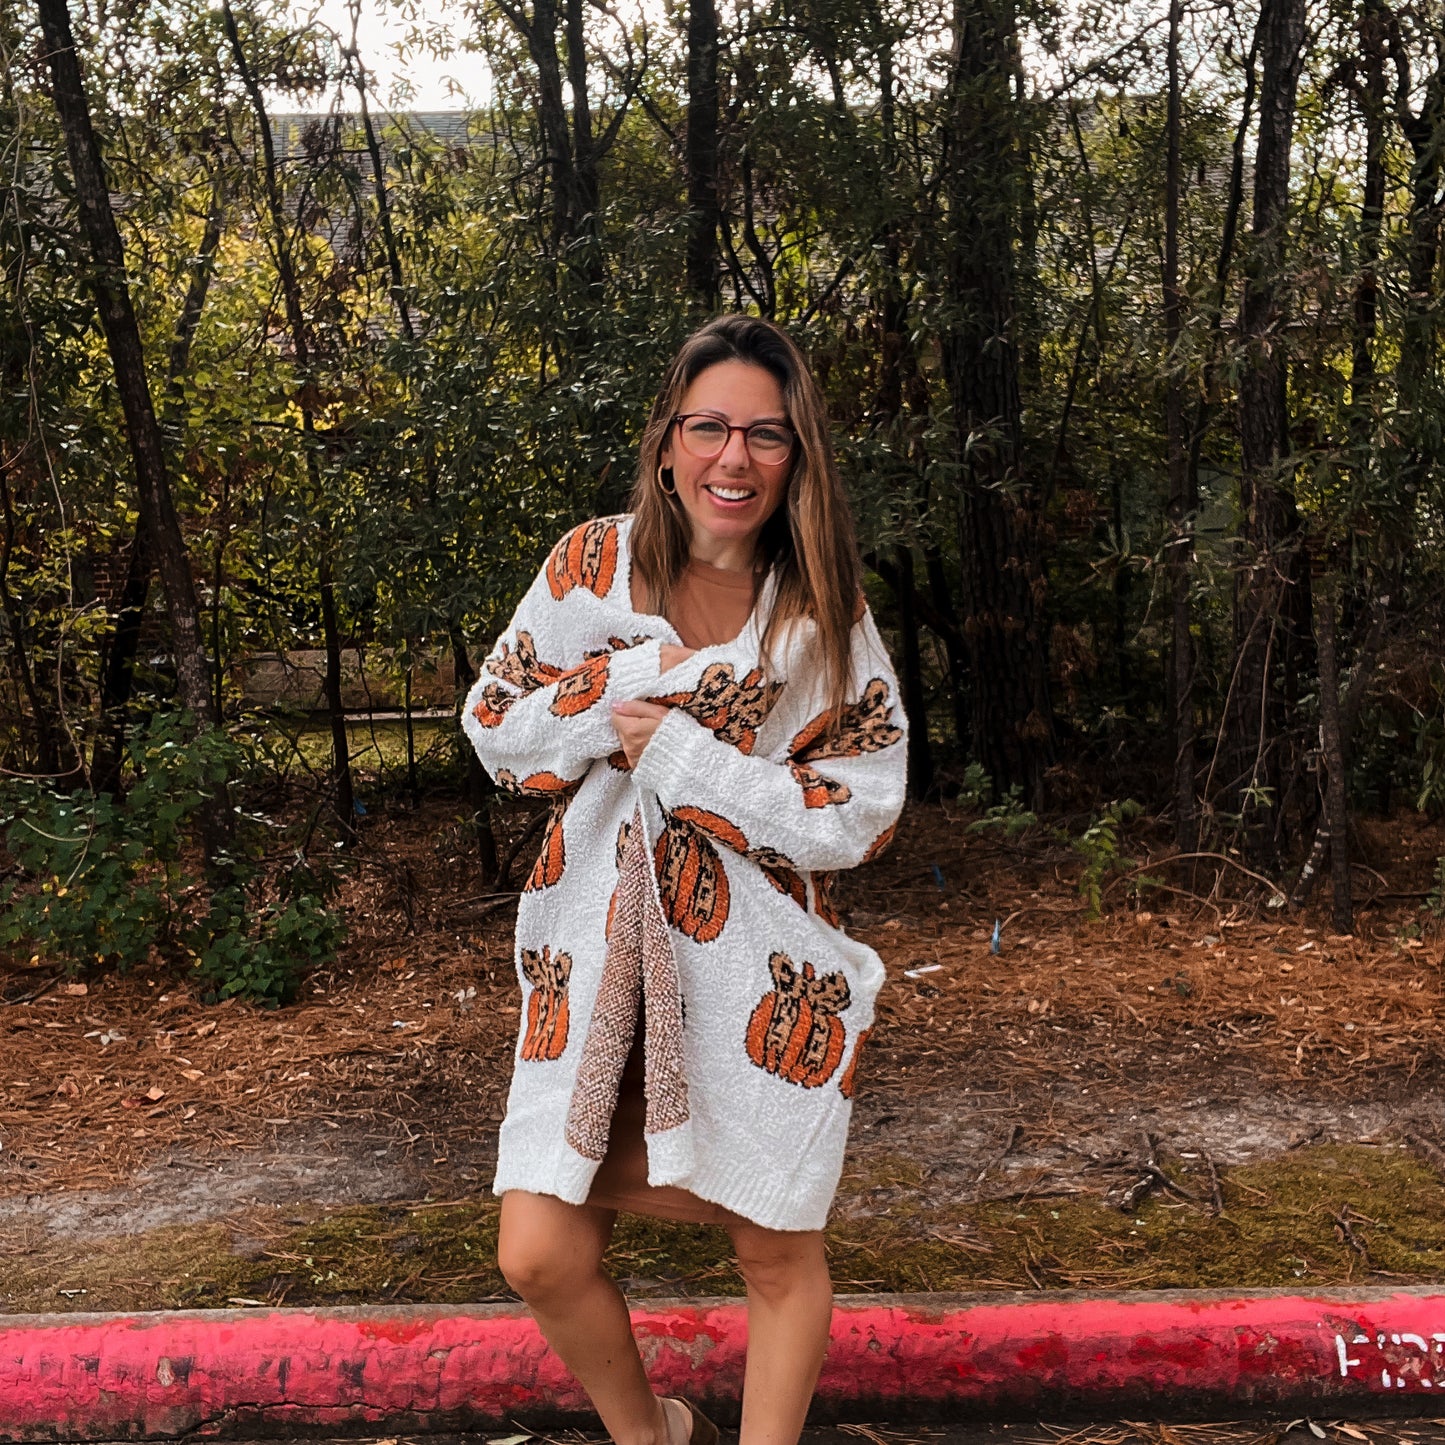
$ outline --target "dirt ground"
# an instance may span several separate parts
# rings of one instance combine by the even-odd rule
[[[910,810],[893,852],[842,881],[850,930],[880,950],[890,974],[863,1066],[851,1146],[829,1238],[839,1289],[1119,1287],[1431,1280],[1445,1273],[1445,1047],[1440,1031],[1445,933],[1425,905],[1445,829],[1410,816],[1364,828],[1356,936],[1333,936],[1326,912],[1272,910],[1235,864],[1202,858],[1193,877],[1146,866],[1167,840],[1143,824],[1123,839],[1132,860],[1106,876],[1103,917],[1091,921],[1077,889],[1081,856],[1046,828],[1015,839],[969,831],[970,817],[936,805]],[[353,937],[335,968],[305,981],[299,1001],[281,1010],[205,1004],[173,970],[66,979],[39,963],[0,974],[0,1309],[132,1308],[176,1304],[492,1298],[506,1291],[489,1259],[496,1209],[487,1189],[519,1015],[511,958],[512,904],[480,889],[454,805],[441,799],[416,811],[374,805],[345,896]],[[624,1220],[613,1262],[634,1291],[722,1293],[736,1287],[720,1232]]]

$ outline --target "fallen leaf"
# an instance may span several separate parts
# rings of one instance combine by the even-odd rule
[[[88,985],[83,982],[66,984],[62,990],[65,995],[78,997],[88,995]]]
[[[183,1077],[192,1082],[199,1081],[205,1077],[204,1072],[198,1069],[189,1068],[181,1071]]]
[[[145,1098],[152,1102],[158,1102],[165,1097],[165,1090],[158,1086],[152,1086],[146,1093]]]
[[[198,1038],[204,1038],[215,1032],[217,1025],[216,1021],[212,1020],[207,1020],[197,1026],[194,1032],[194,1036]]]

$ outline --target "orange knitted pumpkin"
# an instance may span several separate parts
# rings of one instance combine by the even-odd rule
[[[729,743],[749,755],[756,744],[757,731],[770,712],[782,688],[780,683],[764,683],[762,669],[754,668],[738,681],[732,663],[712,663],[705,669],[695,690],[649,698],[651,702],[677,707],[688,713],[722,741]]]
[[[790,858],[776,850],[765,848],[757,848],[748,851],[746,855],[750,860],[757,864],[770,884],[783,895],[790,898],[801,908],[806,908],[807,904],[805,881]]]
[[[497,782],[507,790],[524,796],[552,798],[551,811],[538,855],[523,887],[523,892],[531,892],[555,885],[562,877],[565,867],[563,820],[567,807],[581,780],[569,780],[547,771],[530,774],[519,781],[508,769],[498,769]]]
[[[724,929],[730,909],[730,892],[726,872],[709,836],[715,837],[739,851],[746,851],[746,839],[729,821],[705,810],[686,806],[665,815],[665,828],[657,843],[654,858],[664,916],[673,927],[699,943],[713,942]]]
[[[862,860],[865,863],[874,861],[889,849],[895,838],[898,825],[894,824],[888,827],[875,839],[866,852]]]
[[[517,633],[515,649],[504,642],[499,643],[497,654],[485,663],[486,671],[526,693],[557,680],[562,674],[562,669],[552,664],[542,661],[537,652],[535,640],[530,632],[524,630]]]
[[[854,1097],[856,1082],[856,1073],[860,1055],[871,1033],[871,1028],[862,1030],[856,1037],[852,1054],[848,1065],[839,1081],[840,1092],[849,1099]]]
[[[798,970],[787,955],[775,952],[770,959],[770,969],[775,987],[761,999],[751,1015],[746,1035],[746,1050],[751,1061],[773,1075],[806,1088],[820,1087],[835,1073],[845,1046],[845,1029],[838,1015],[852,1002],[848,983],[840,972],[817,977],[812,964],[805,962]]]
[[[492,728],[499,726],[504,719],[506,712],[516,699],[515,695],[509,693],[497,683],[487,683],[482,688],[472,714],[481,727]]]
[[[566,717],[575,716],[585,711],[601,699],[606,689],[611,654],[602,654],[577,667],[560,675],[554,698],[549,709],[555,716]]]
[[[561,1057],[567,1045],[569,1021],[568,988],[572,963],[570,953],[560,952],[553,956],[547,945],[539,951],[523,950],[521,956],[522,971],[531,988],[526,1005],[526,1029],[521,1049],[521,1058],[530,1061],[552,1061]]]
[[[869,680],[859,700],[835,712],[829,709],[813,718],[791,741],[788,754],[790,768],[803,791],[805,806],[813,808],[846,803],[853,796],[848,785],[822,774],[811,764],[821,759],[853,757],[882,750],[901,740],[902,730],[891,721],[888,684],[880,677]]]
[[[832,872],[816,872],[812,874],[813,890],[813,906],[815,914],[832,927],[841,928],[842,923],[832,897],[832,889],[837,875]]]
[[[618,552],[618,530],[615,523],[602,520],[594,520],[574,529],[561,539],[550,556],[545,570],[551,595],[559,601],[575,588],[582,587],[603,598],[611,588],[615,575]]]

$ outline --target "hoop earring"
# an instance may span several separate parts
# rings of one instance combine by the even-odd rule
[[[660,467],[658,473],[658,485],[660,490],[668,495],[676,495],[676,484],[673,469],[669,467]]]

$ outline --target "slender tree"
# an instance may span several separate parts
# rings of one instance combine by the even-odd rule
[[[719,137],[719,25],[715,0],[690,0],[687,29],[687,99],[686,160],[689,219],[686,260],[687,288],[705,312],[716,311],[720,297],[718,237],[720,222],[718,187]]]
[[[1198,504],[1189,463],[1185,413],[1185,387],[1180,346],[1183,330],[1183,302],[1179,274],[1180,210],[1182,188],[1180,42],[1183,0],[1170,0],[1167,57],[1166,159],[1162,282],[1165,344],[1165,415],[1168,510],[1167,566],[1171,593],[1170,701],[1174,754],[1173,787],[1176,845],[1181,853],[1193,853],[1199,845],[1197,798],[1195,788],[1194,657],[1191,598],[1194,579],[1194,519]]]
[[[272,126],[259,78],[246,53],[230,0],[222,0],[221,15],[236,69],[252,107],[262,150],[262,184],[271,241],[299,382],[297,400],[302,423],[304,462],[312,498],[321,511],[321,539],[317,559],[319,599],[325,660],[323,688],[330,724],[332,747],[331,781],[336,822],[342,842],[355,842],[355,795],[350,760],[350,745],[342,692],[342,643],[335,596],[334,547],[330,518],[321,501],[323,493],[315,412],[315,382],[311,335],[292,249],[291,231],[286,220]]]
[[[164,589],[181,700],[203,727],[216,721],[194,578],[171,491],[162,432],[153,403],[140,334],[132,302],[122,241],[116,224],[65,0],[37,0],[53,88],[52,92],[74,178],[77,203],[91,258],[90,278],[117,383],[136,480],[140,522]]]
[[[1015,19],[1011,0],[955,0],[943,154],[943,188],[949,220],[945,286],[948,319],[941,339],[942,365],[951,403],[958,470],[959,553],[963,582],[962,632],[968,644],[972,751],[989,775],[1001,785],[1019,784],[1035,802],[1043,798],[1045,769],[1053,762],[1055,742],[1050,700],[1038,485],[1027,473],[1022,443],[1017,341],[1014,331],[1014,254],[1019,198],[1016,100],[1012,88]]]
[[[1290,704],[1298,695],[1309,633],[1309,573],[1294,493],[1289,428],[1285,331],[1289,305],[1285,266],[1289,205],[1290,157],[1305,28],[1305,0],[1263,0],[1258,24],[1261,73],[1251,238],[1240,321],[1245,356],[1239,391],[1241,554],[1234,588],[1235,657],[1225,738],[1228,785],[1249,856],[1259,863],[1272,863],[1278,856],[1281,793],[1286,782],[1285,736]]]

